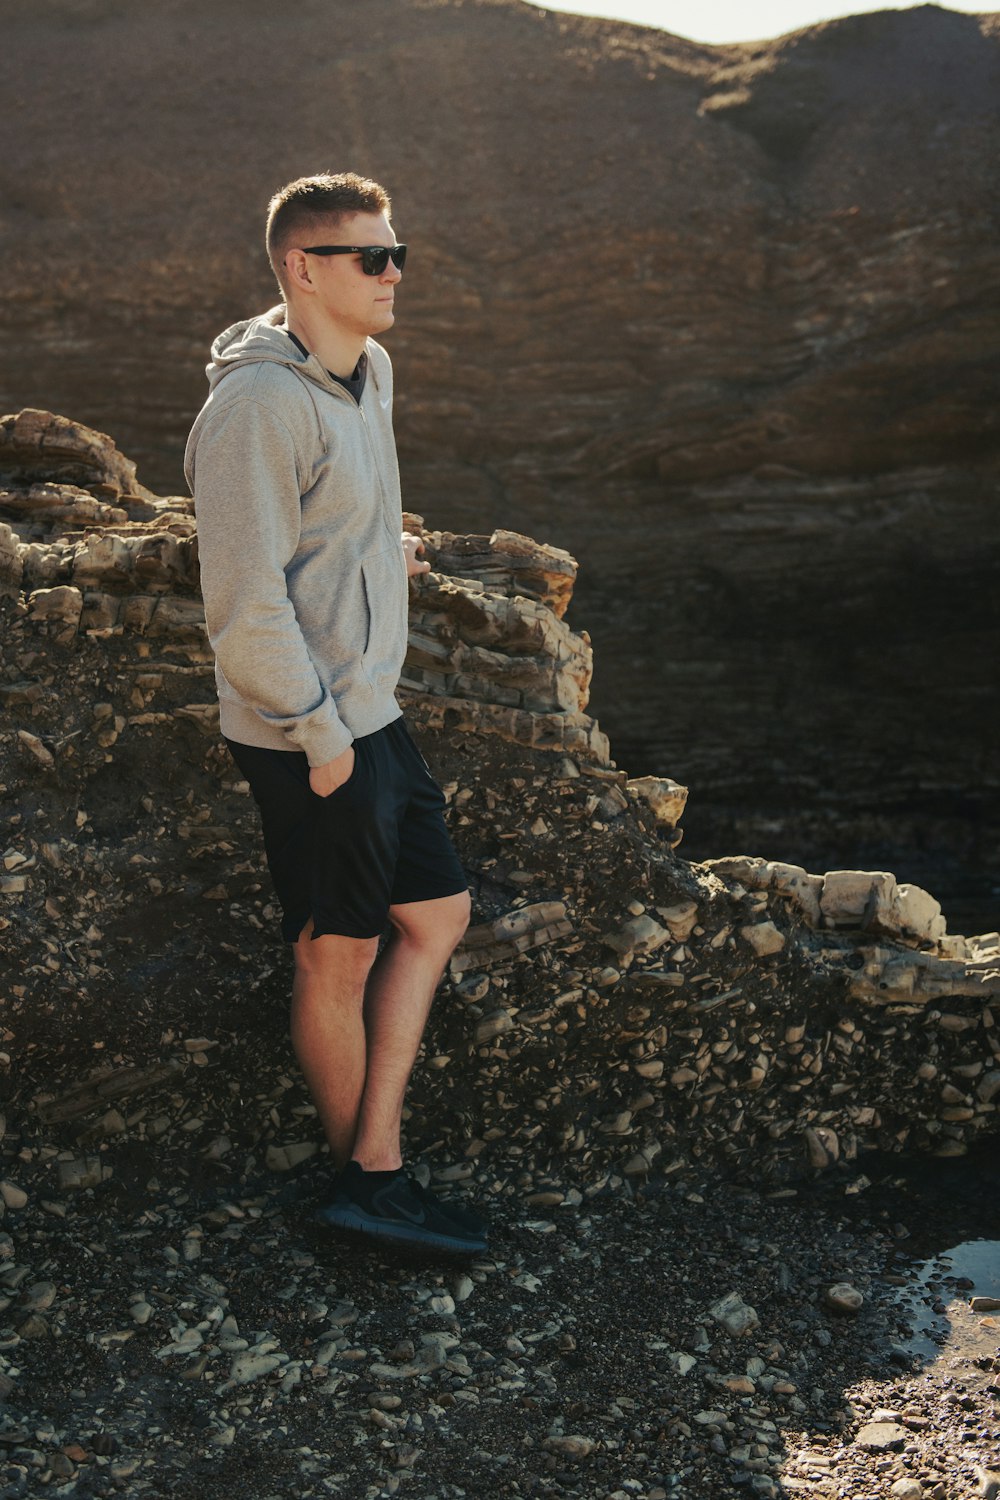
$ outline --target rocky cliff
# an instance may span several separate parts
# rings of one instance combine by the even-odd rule
[[[737,842],[799,862],[886,863],[941,892],[954,923],[996,926],[996,700],[981,664],[996,652],[997,618],[989,559],[997,543],[998,19],[928,5],[830,22],[774,40],[713,49],[654,30],[549,13],[513,0],[309,0],[279,20],[271,5],[170,0],[150,9],[97,0],[4,1],[1,76],[11,112],[0,241],[8,271],[0,309],[7,345],[0,410],[55,406],[116,434],[160,492],[178,487],[182,439],[202,398],[205,349],[219,328],[274,298],[259,240],[262,208],[275,185],[307,168],[349,164],[387,180],[411,255],[391,347],[398,369],[398,428],[409,506],[455,532],[489,534],[498,526],[541,537],[587,561],[576,597],[600,648],[594,705],[628,765],[698,784],[687,836],[702,857]]]

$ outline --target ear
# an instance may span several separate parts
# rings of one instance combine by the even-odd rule
[[[287,252],[284,262],[284,272],[286,284],[288,288],[307,295],[315,292],[315,287],[311,277],[309,258],[299,249],[292,249]]]

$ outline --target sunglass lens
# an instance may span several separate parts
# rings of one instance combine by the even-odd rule
[[[389,255],[388,249],[381,247],[366,247],[362,252],[362,268],[365,275],[372,276],[382,274],[387,266]]]
[[[393,247],[366,247],[362,252],[362,267],[364,274],[371,276],[380,275],[385,271],[390,257],[397,269],[402,270],[405,261],[406,251],[406,245],[400,245]]]

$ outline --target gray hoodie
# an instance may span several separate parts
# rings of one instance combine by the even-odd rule
[[[207,373],[212,390],[189,436],[184,470],[195,499],[202,585],[209,636],[215,652],[222,733],[232,740],[261,747],[304,751],[311,765],[322,765],[342,753],[355,738],[374,732],[401,715],[394,695],[406,649],[408,588],[402,541],[399,479],[391,420],[392,375],[389,357],[377,343],[367,340],[368,375],[360,405],[329,375],[315,356],[305,357],[284,331],[284,307],[278,306],[262,316],[233,325],[216,339]]]

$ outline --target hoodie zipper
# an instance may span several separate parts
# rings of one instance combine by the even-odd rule
[[[384,526],[394,542],[397,538],[388,526],[388,499],[381,469],[369,425],[361,401],[356,401],[350,393],[336,381],[331,381],[326,388],[346,400],[355,408],[363,426],[379,487],[381,498],[381,509]],[[408,588],[408,578],[405,572],[405,557],[400,546],[400,554],[403,560],[404,580]],[[372,372],[371,381],[377,391],[379,386]]]

